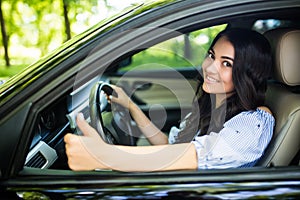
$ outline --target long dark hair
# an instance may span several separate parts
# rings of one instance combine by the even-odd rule
[[[209,94],[202,90],[203,80],[201,76],[193,103],[193,107],[191,115],[186,120],[186,127],[180,131],[176,140],[176,143],[190,142],[196,135],[204,135],[212,132],[218,132],[223,128],[223,124],[234,116],[243,111],[247,111],[254,110],[258,107],[264,105],[265,95],[267,87],[267,83],[271,70],[272,63],[270,46],[266,38],[260,34],[254,31],[245,29],[229,29],[221,32],[216,36],[211,45],[210,50],[220,38],[224,37],[233,45],[235,53],[233,66],[232,69],[232,79],[235,88],[233,94],[227,98],[218,108],[215,108],[215,94]]]

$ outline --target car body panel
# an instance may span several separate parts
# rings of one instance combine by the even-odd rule
[[[28,193],[47,196],[51,198],[78,198],[89,197],[113,199],[118,197],[139,198],[161,198],[165,197],[216,198],[224,199],[236,196],[249,194],[249,198],[260,197],[270,197],[279,198],[300,196],[300,172],[299,165],[294,167],[284,167],[240,169],[168,172],[130,173],[105,171],[87,172],[75,172],[68,170],[38,169],[23,167],[30,147],[36,122],[41,111],[70,92],[79,88],[89,80],[106,70],[112,74],[112,81],[119,82],[121,78],[116,73],[113,63],[122,59],[136,51],[139,51],[163,40],[171,35],[177,35],[197,27],[201,28],[222,23],[239,16],[252,17],[260,13],[269,13],[281,12],[280,7],[292,12],[299,11],[300,2],[291,0],[285,1],[232,0],[224,1],[188,1],[169,1],[137,6],[133,8],[111,21],[106,21],[68,42],[60,48],[26,69],[17,76],[0,86],[0,147],[1,173],[0,192],[11,197],[21,196]],[[143,100],[144,111],[148,112],[152,105],[165,101],[167,110],[170,114],[172,109],[177,113],[170,121],[169,126],[177,119],[181,118],[177,112],[180,108],[176,104],[173,95],[161,86],[171,83],[178,92],[178,96],[182,95],[189,98],[183,98],[182,102],[187,112],[192,108],[186,104],[192,100],[186,88],[182,86],[183,82],[167,79],[167,74],[153,71],[151,76],[147,79],[140,74],[134,74],[123,80],[136,92],[136,96]],[[195,89],[195,82],[191,75],[196,71],[190,70],[181,73],[184,77],[188,77],[189,86]],[[160,94],[167,94],[166,98],[162,99]],[[282,11],[283,18],[287,11]]]
[[[52,170],[44,171],[37,171],[35,177],[31,176],[33,169],[24,169],[19,178],[10,180],[5,183],[9,188],[6,192],[7,195],[11,194],[16,191],[20,194],[25,193],[42,194],[50,198],[70,198],[79,199],[84,198],[111,199],[124,197],[128,198],[139,199],[172,198],[180,198],[184,199],[188,198],[197,199],[202,198],[223,199],[270,198],[280,199],[289,198],[295,198],[299,196],[300,188],[299,173],[299,168],[281,169],[262,169],[258,172],[253,169],[239,169],[235,171],[221,170],[211,170],[198,172],[192,171],[141,173],[99,172],[64,172]]]

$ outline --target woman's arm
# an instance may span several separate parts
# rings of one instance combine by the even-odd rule
[[[147,171],[161,171],[174,170],[197,169],[197,159],[195,147],[192,143],[188,143],[172,145],[145,146],[141,147],[136,147],[112,145],[105,143],[94,129],[84,120],[82,115],[77,116],[77,124],[85,136],[80,136],[72,134],[67,134],[64,139],[66,144],[66,151],[68,158],[69,167],[74,170],[84,170],[105,169],[109,169],[121,171],[140,171],[138,172]]]
[[[118,97],[112,96],[109,97],[110,101],[114,103],[117,103],[128,109],[131,114],[131,115],[144,135],[149,141],[151,144],[156,145],[168,144],[168,139],[166,135],[152,123],[149,119],[141,110],[125,93],[121,88],[113,85],[111,87],[113,88],[118,95]]]

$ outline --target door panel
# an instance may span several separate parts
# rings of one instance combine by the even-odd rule
[[[110,77],[111,82],[122,87],[133,100],[144,112],[152,121],[155,124],[164,131],[168,132],[171,126],[177,125],[180,121],[191,109],[192,101],[196,91],[197,83],[196,77],[199,71],[194,68],[190,68],[189,70],[185,69],[181,74],[180,70],[175,71],[173,70],[167,71],[155,70],[139,72],[132,72],[128,75],[120,76],[121,75]]]

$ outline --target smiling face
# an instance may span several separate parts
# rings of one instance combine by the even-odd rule
[[[232,78],[232,69],[234,62],[234,47],[225,37],[221,37],[209,51],[207,56],[202,65],[204,80],[204,82],[202,86],[204,91],[211,94],[216,94],[217,100],[221,101],[229,95],[234,91],[234,86]]]

